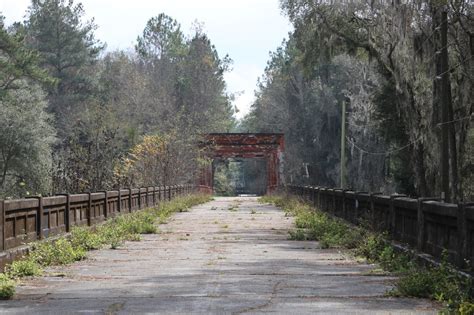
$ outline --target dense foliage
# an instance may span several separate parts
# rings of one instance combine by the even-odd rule
[[[281,8],[294,25],[294,31],[276,52],[272,53],[258,89],[252,111],[242,124],[245,130],[286,132],[286,169],[288,181],[335,187],[339,185],[341,118],[341,103],[347,102],[346,137],[348,188],[364,190],[407,193],[411,195],[435,196],[444,191],[442,186],[440,154],[445,151],[449,159],[449,195],[455,200],[473,198],[472,138],[474,29],[473,6],[470,1],[429,1],[416,0],[400,2],[374,1],[337,1],[281,0]],[[443,50],[447,52],[447,71],[442,66]],[[446,27],[447,44],[442,46],[443,27]],[[443,106],[447,112],[444,119],[441,114]],[[441,137],[446,126],[446,140]]]
[[[280,0],[280,7],[294,25],[294,30],[276,51],[271,53],[266,70],[260,80],[251,112],[240,124],[241,130],[255,132],[284,132],[286,138],[285,181],[335,187],[340,186],[340,165],[347,165],[346,189],[405,193],[414,196],[439,196],[445,191],[448,201],[471,200],[474,194],[474,130],[472,126],[473,104],[474,30],[473,5],[470,1],[412,0],[403,3],[371,0],[347,1]],[[208,37],[197,24],[190,35],[183,34],[179,22],[164,14],[150,18],[137,40],[133,51],[105,51],[105,45],[93,35],[97,25],[84,19],[84,6],[72,0],[32,0],[24,22],[6,27],[0,16],[0,98],[2,120],[9,122],[0,126],[0,196],[5,197],[107,189],[121,185],[150,185],[152,180],[163,180],[170,184],[191,179],[200,162],[195,146],[201,134],[209,132],[226,132],[235,128],[231,95],[227,93],[224,75],[230,68],[231,61],[228,56],[220,57]],[[137,150],[151,144],[150,139],[167,142],[164,152],[151,151],[149,156],[136,157]],[[341,162],[342,102],[347,105],[345,145],[348,160]],[[152,176],[143,172],[149,164],[160,171]],[[258,167],[246,172],[256,175]]]
[[[172,184],[191,180],[198,162],[198,152],[195,148],[201,134],[209,132],[224,132],[234,127],[233,109],[223,76],[232,61],[227,56],[220,58],[210,40],[200,27],[196,27],[190,37],[184,34],[176,20],[164,14],[151,18],[146,24],[142,35],[138,37],[134,51],[105,52],[105,44],[96,39],[94,32],[97,27],[93,20],[86,22],[84,6],[72,0],[32,0],[24,22],[19,22],[7,28],[0,16],[0,115],[2,122],[0,129],[0,197],[20,197],[29,194],[52,194],[62,192],[94,191],[126,185]],[[156,174],[147,169],[150,163],[155,166]]]

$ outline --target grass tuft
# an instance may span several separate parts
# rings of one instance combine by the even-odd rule
[[[10,299],[15,293],[15,282],[5,274],[0,273],[0,299]]]
[[[84,259],[86,256],[86,250],[81,247],[74,247],[72,243],[68,239],[64,238],[57,239],[59,240],[53,241],[39,242],[33,245],[31,253],[30,253],[28,258],[42,266],[57,265],[62,265],[69,264],[76,261]]]
[[[24,260],[15,261],[11,264],[7,266],[6,270],[6,274],[12,279],[14,279],[31,276],[40,276],[43,272],[41,267],[38,263],[31,259],[22,259]]]

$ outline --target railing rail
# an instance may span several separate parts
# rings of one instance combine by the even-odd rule
[[[442,202],[439,198],[421,198],[415,199],[397,194],[388,196],[377,193],[359,192],[321,187],[289,185],[285,187],[288,193],[299,196],[313,204],[316,208],[342,218],[357,225],[363,222],[374,230],[379,231],[387,231],[392,239],[406,244],[420,252],[429,254],[436,258],[441,258],[443,251],[447,251],[449,260],[462,268],[474,268],[474,203],[465,203],[455,204]]]

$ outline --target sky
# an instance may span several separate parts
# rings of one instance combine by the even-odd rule
[[[268,59],[270,51],[274,51],[293,28],[287,18],[281,14],[278,0],[75,0],[75,3],[82,2],[86,15],[86,19],[94,18],[98,28],[95,32],[97,38],[107,43],[107,51],[133,48],[136,39],[142,32],[148,19],[163,12],[177,20],[181,25],[185,34],[190,35],[192,26],[196,21],[203,23],[205,31],[222,57],[228,54],[233,61],[232,71],[224,76],[230,93],[236,93],[235,104],[239,111],[236,118],[241,118],[248,112],[253,101],[258,77],[262,75]],[[0,12],[5,16],[6,24],[24,20],[25,13],[31,0],[0,0]]]

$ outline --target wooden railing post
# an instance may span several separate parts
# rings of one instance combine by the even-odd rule
[[[88,192],[88,206],[86,210],[87,222],[88,226],[91,226],[91,221],[92,203],[92,193],[90,192]]]
[[[65,211],[64,215],[65,221],[65,226],[66,232],[70,232],[70,194],[63,194],[61,195],[66,197]]]
[[[342,208],[343,218],[347,220],[348,220],[348,216],[347,212],[346,201],[345,195],[346,191],[345,189],[342,189]]]
[[[156,187],[154,186],[153,185],[152,194],[152,202],[154,207],[156,204],[156,199],[155,195],[156,191]]]
[[[132,206],[133,202],[132,195],[132,188],[128,188],[129,192],[128,205],[129,203],[129,213],[133,212],[132,211]]]
[[[369,195],[369,199],[371,215],[371,221],[372,229],[375,230],[379,230],[377,229],[376,216],[374,198],[374,196],[383,194],[379,192],[377,193],[370,193]]]
[[[456,261],[458,266],[462,268],[465,267],[464,265],[468,255],[468,234],[466,220],[466,207],[471,204],[464,203],[460,203],[458,206],[457,221],[458,241],[456,253],[457,254]]]
[[[120,206],[122,206],[121,202],[122,202],[121,190],[119,187],[118,192],[118,197],[117,212],[121,213],[122,207]]]
[[[395,212],[394,203],[393,201],[396,197],[396,195],[390,195],[389,214],[389,232],[392,237],[394,236],[395,228],[395,224],[396,216]]]
[[[149,206],[149,186],[147,186],[146,189],[146,196],[145,201],[146,201],[145,205],[147,205],[144,207],[149,208],[150,204]]]
[[[423,208],[423,202],[428,201],[438,201],[441,199],[437,198],[422,197],[417,199],[417,250],[421,252],[424,248],[425,238],[425,231],[426,223]]]
[[[139,187],[138,190],[138,210],[142,209],[142,202],[141,187]]]
[[[423,208],[423,200],[422,198],[418,198],[417,203],[417,225],[418,230],[417,237],[417,250],[421,252],[423,250],[424,246],[425,225],[425,222]]]
[[[363,214],[360,210],[360,201],[359,201],[361,193],[362,194],[368,194],[368,192],[366,191],[358,191],[354,192],[354,200],[355,206],[354,204],[355,214],[355,222],[360,222],[361,213]]]
[[[44,238],[43,231],[42,223],[43,213],[43,197],[41,196],[36,196],[38,197],[33,197],[38,200],[37,220],[36,224],[37,234],[37,238],[40,240]]]
[[[396,231],[396,214],[394,202],[395,199],[403,197],[406,197],[406,195],[402,194],[392,194],[391,196],[390,194],[389,214],[389,229],[390,235],[393,237],[395,235]]]
[[[5,200],[0,200],[0,239],[0,249],[1,251],[5,250]]]
[[[108,205],[108,193],[107,191],[103,191],[104,195],[104,218],[107,219],[108,215],[109,206]]]
[[[369,198],[370,210],[371,214],[370,212],[371,225],[373,230],[376,230],[376,217],[375,212],[374,201],[373,199],[374,193],[370,193]]]

